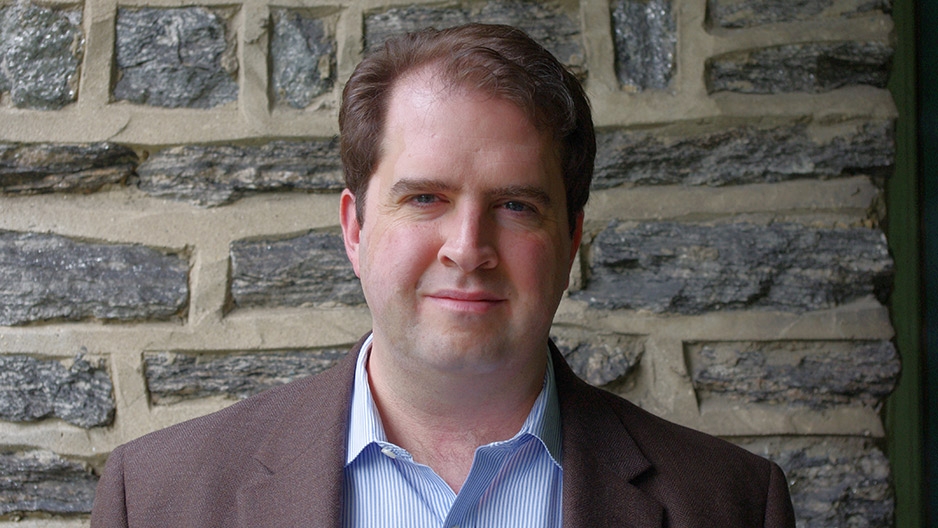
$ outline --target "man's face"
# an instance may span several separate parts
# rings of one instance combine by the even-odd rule
[[[538,132],[519,108],[504,100],[480,94],[441,89],[427,74],[414,74],[400,80],[392,93],[384,132],[382,158],[368,185],[362,226],[355,220],[355,199],[347,190],[342,194],[341,217],[348,255],[361,281],[374,324],[373,354],[393,354],[407,364],[453,373],[480,373],[544,363],[549,327],[566,285],[581,232],[581,214],[572,238],[568,229],[565,194],[555,145],[549,137]]]

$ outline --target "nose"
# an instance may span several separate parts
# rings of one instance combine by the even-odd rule
[[[477,270],[494,268],[498,262],[498,258],[495,242],[496,235],[493,223],[484,208],[472,206],[465,206],[452,212],[443,227],[443,243],[439,252],[439,259],[444,265],[457,267],[462,271],[467,273]]]

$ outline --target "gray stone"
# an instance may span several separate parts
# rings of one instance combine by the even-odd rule
[[[891,0],[808,0],[708,0],[707,21],[709,26],[724,28],[744,28],[770,24],[795,22],[821,18],[851,18],[868,14],[872,12],[887,13],[891,11]]]
[[[343,239],[340,234],[327,231],[312,231],[304,235],[288,239],[272,240],[248,240],[236,241],[231,244],[231,295],[234,305],[241,308],[258,307],[299,306],[332,304],[357,305],[364,303],[364,298],[359,281],[346,256]]]
[[[675,71],[677,33],[670,0],[619,0],[613,4],[612,15],[615,61],[617,76],[622,86],[630,91],[661,90],[667,89]]]
[[[315,18],[300,10],[280,8],[272,10],[273,30],[271,41],[270,59],[272,64],[272,83],[274,98],[277,103],[285,103],[295,108],[305,108],[318,96],[328,92],[333,88],[336,63],[334,38],[327,29],[323,20]]]
[[[0,515],[37,513],[48,514],[90,514],[98,479],[85,464],[65,459],[53,452],[41,450],[19,451],[10,449],[0,453]]]
[[[893,51],[890,46],[877,42],[849,42],[821,42],[785,45],[729,53],[708,59],[706,71],[707,88],[710,93],[722,91],[756,94],[771,94],[795,92],[819,93],[854,85],[868,85],[884,88],[888,79]]]
[[[85,428],[105,426],[112,422],[115,410],[111,381],[103,364],[93,365],[79,355],[69,369],[55,360],[42,360],[21,356],[0,356],[0,419],[21,422],[34,421],[53,416],[75,425]]]
[[[884,235],[878,230],[863,228],[821,229],[794,224],[775,224],[764,226],[743,223],[711,226],[670,223],[644,223],[637,226],[613,221],[597,235],[592,243],[589,276],[585,289],[570,294],[596,308],[645,310],[657,313],[697,314],[718,310],[763,309],[798,312],[829,308],[872,295],[885,302],[891,286],[893,267]]]
[[[554,326],[550,335],[574,372],[581,378],[594,386],[603,386],[622,379],[630,374],[639,363],[644,352],[644,337],[629,335],[597,332],[593,330]]]
[[[170,148],[154,153],[138,167],[139,188],[150,195],[185,201],[202,206],[215,206],[230,203],[249,193],[296,190],[301,191],[338,191],[345,187],[338,147],[338,139],[329,140],[291,141],[277,141],[258,146],[221,145],[217,146],[188,145]]]
[[[76,100],[78,79],[84,41],[81,26],[81,10],[74,7],[45,7],[26,1],[20,0],[15,3],[0,8],[0,92],[8,92],[14,107],[49,110],[61,108]]]
[[[223,396],[242,399],[272,387],[320,372],[332,366],[347,353],[347,348],[336,349],[269,351],[255,353],[203,354],[165,352],[146,353],[144,357],[146,378],[151,400],[153,404],[172,404],[183,400],[216,396]]]
[[[715,186],[786,181],[801,178],[830,178],[859,174],[885,178],[891,173],[895,155],[894,128],[891,119],[860,123],[854,127],[825,130],[812,134],[804,124],[798,124],[763,128],[750,125],[720,127],[716,130],[680,127],[675,129],[645,130],[608,130],[597,133],[597,155],[593,186],[598,190],[624,184],[647,185],[665,185],[674,184]]]
[[[132,174],[138,160],[137,155],[130,148],[110,143],[100,143],[87,145],[71,144],[22,144],[0,143],[0,192],[12,194],[30,194],[52,192],[93,192],[108,184],[122,183]]]
[[[15,325],[43,321],[96,319],[125,321],[178,319],[186,306],[188,294],[188,261],[181,255],[164,253],[144,246],[124,244],[104,244],[72,240],[61,236],[0,231],[0,325]]]
[[[895,387],[901,369],[898,353],[890,341],[772,341],[758,342],[689,343],[684,346],[694,388],[700,402],[712,399],[724,399],[739,402],[753,402],[821,408],[841,405],[877,408]]]
[[[237,100],[238,87],[235,75],[237,70],[234,37],[227,32],[228,20],[223,10],[200,7],[177,8],[118,8],[116,28],[116,56],[118,79],[113,91],[114,98],[152,106],[169,107],[211,108]]]
[[[786,437],[778,438],[740,440],[736,442],[745,448],[778,463],[787,475],[798,527],[825,528],[893,528],[895,501],[891,484],[889,460],[871,439],[854,437]]]
[[[507,0],[446,7],[420,6],[395,7],[384,11],[367,14],[365,18],[365,41],[367,49],[379,46],[390,36],[429,27],[442,29],[471,22],[511,25],[522,29],[548,50],[561,62],[582,78],[585,74],[586,61],[582,46],[579,23],[571,18],[557,2],[537,2],[521,0]]]

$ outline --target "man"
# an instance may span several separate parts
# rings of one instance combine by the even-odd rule
[[[471,25],[437,32],[428,30],[393,40],[361,62],[344,90],[340,124],[347,188],[341,195],[340,216],[348,256],[361,281],[374,326],[341,364],[322,374],[266,392],[220,412],[146,436],[114,451],[99,486],[92,518],[93,526],[536,527],[716,527],[795,526],[787,486],[779,467],[727,443],[664,421],[575,378],[547,336],[579,244],[596,147],[588,105],[580,85],[551,55],[518,30],[502,26]]]

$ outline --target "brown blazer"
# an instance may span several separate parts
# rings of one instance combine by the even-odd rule
[[[91,522],[93,527],[259,527],[274,526],[339,527],[350,395],[359,343],[343,361],[326,372],[264,392],[221,411],[144,436],[116,449],[110,456],[97,490]],[[796,526],[785,477],[777,465],[723,441],[665,421],[616,396],[592,387],[577,378],[551,343],[562,418],[563,444],[563,527],[568,528],[624,527],[779,528]]]

